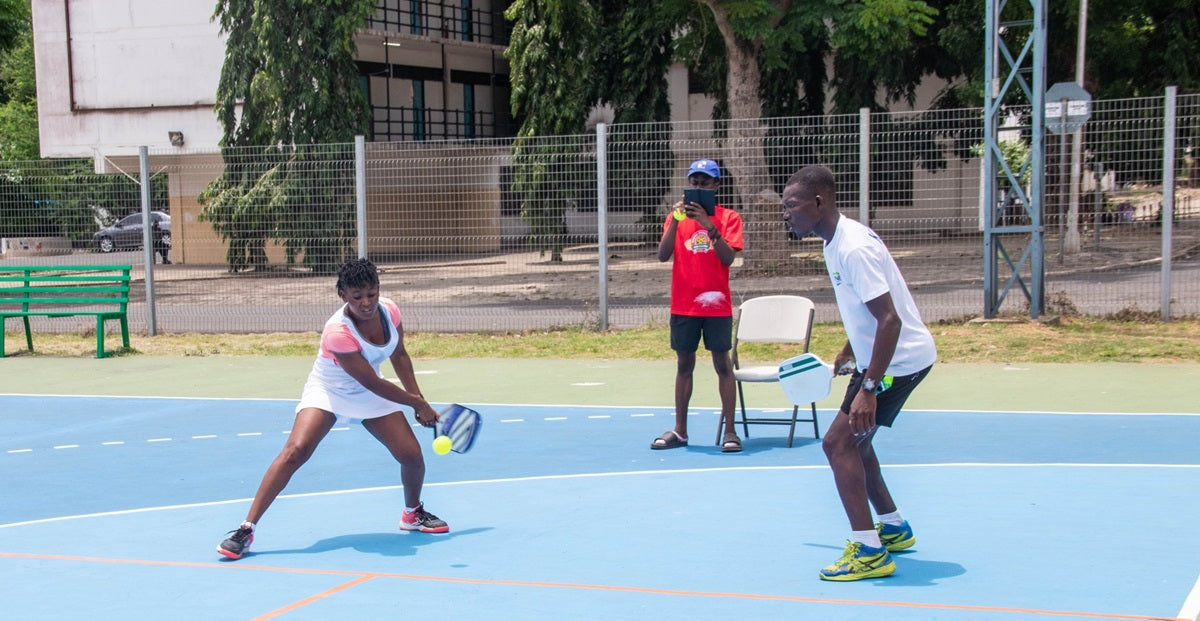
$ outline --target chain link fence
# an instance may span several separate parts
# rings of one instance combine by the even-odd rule
[[[343,259],[364,254],[381,266],[382,292],[398,301],[410,331],[517,331],[572,326],[618,329],[667,322],[671,264],[657,262],[656,247],[670,205],[682,194],[689,162],[704,157],[720,162],[723,174],[718,201],[743,214],[747,242],[731,273],[735,302],[761,294],[805,294],[817,303],[819,321],[835,321],[837,313],[817,238],[793,240],[783,224],[778,195],[792,172],[810,163],[830,166],[839,182],[837,202],[846,216],[869,222],[893,251],[928,321],[955,320],[983,313],[982,110],[963,109],[736,121],[610,125],[584,135],[462,141],[394,142],[202,151],[148,150],[149,210],[168,214],[169,266],[142,244],[140,158],[6,163],[0,186],[0,264],[81,266],[130,263],[137,278],[130,325],[145,333],[315,331],[338,305],[332,273]],[[1046,312],[1157,318],[1163,287],[1170,281],[1170,317],[1200,316],[1200,152],[1200,95],[1180,95],[1176,107],[1175,183],[1171,235],[1163,238],[1164,98],[1096,101],[1083,133],[1078,189],[1074,194],[1054,136],[1046,138],[1047,195],[1044,202]],[[61,318],[36,322],[38,330],[86,330],[88,322]],[[1017,288],[1004,299],[1002,312],[1029,315],[1027,298]],[[1009,131],[1007,147],[1019,153],[1029,138]],[[1001,204],[996,218],[1028,217]]]

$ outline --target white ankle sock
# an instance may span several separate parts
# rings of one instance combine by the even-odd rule
[[[875,548],[883,547],[877,531],[873,529],[869,530],[859,531],[852,531],[852,535],[851,540],[860,543],[865,546]]]
[[[239,526],[243,527],[247,527],[251,529],[252,531],[255,529],[256,525],[251,522],[245,521]]]
[[[900,526],[904,523],[904,519],[898,510],[890,513],[877,515],[880,523],[896,526]]]

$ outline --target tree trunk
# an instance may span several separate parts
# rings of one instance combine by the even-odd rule
[[[726,46],[728,62],[727,97],[731,117],[725,149],[725,161],[736,183],[737,203],[733,206],[742,215],[744,226],[743,268],[754,272],[770,269],[786,268],[790,256],[782,217],[781,196],[770,186],[764,146],[767,129],[762,122],[760,91],[761,76],[758,59],[762,41],[741,39],[735,33],[724,10],[712,0],[701,0],[711,9]]]

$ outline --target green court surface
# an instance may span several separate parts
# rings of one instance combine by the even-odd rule
[[[1195,392],[1182,387],[1200,385],[1200,363],[1145,364],[1137,363],[1051,364],[946,364],[939,364],[907,403],[909,408],[1001,411],[1196,412]],[[311,357],[166,357],[132,356],[107,359],[34,357],[14,357],[0,360],[0,393],[255,398],[298,398],[312,361]],[[430,400],[442,402],[671,406],[675,364],[671,361],[580,359],[417,359],[414,363],[422,390]],[[719,406],[714,371],[701,360],[697,365],[693,407]],[[748,407],[782,406],[786,403],[777,384],[748,386]],[[844,381],[835,381],[833,393],[818,404],[818,408],[836,408]]]

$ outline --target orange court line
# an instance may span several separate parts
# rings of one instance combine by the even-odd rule
[[[0,552],[0,558],[16,558],[155,566],[230,569],[283,573],[355,576],[353,580],[257,618],[267,619],[375,578],[388,578],[421,581],[498,586],[512,586],[620,592],[662,595],[778,601],[825,604],[873,606],[905,608],[1030,614],[1049,616],[1146,621],[1190,621],[1174,617],[1034,609],[1013,607],[869,600],[858,600],[750,593],[694,591],[631,586],[454,577],[382,572],[370,572],[329,569],[311,569],[250,565],[242,563],[144,560],[29,553]]]
[[[313,595],[309,597],[252,619],[251,621],[258,621],[270,619],[308,604],[362,583],[377,577],[375,574],[368,574]]]

